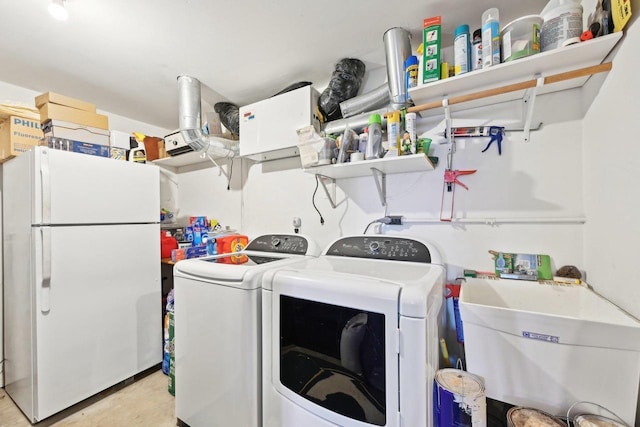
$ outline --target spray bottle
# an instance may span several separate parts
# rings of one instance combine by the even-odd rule
[[[499,12],[497,8],[490,8],[483,13],[482,18],[482,52],[483,64],[482,68],[486,68],[500,63],[500,46],[499,23]]]

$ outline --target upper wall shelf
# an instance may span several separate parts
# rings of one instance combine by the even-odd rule
[[[476,92],[482,90],[511,84],[538,77],[545,77],[582,68],[601,64],[622,36],[622,31],[573,45],[556,49],[494,66],[409,89],[409,94],[416,106],[435,101]],[[522,98],[525,91],[515,91],[451,106],[451,110],[458,110],[474,108]],[[588,79],[588,75],[551,84],[546,84],[537,90],[537,95],[569,89],[582,86]],[[437,109],[420,111],[422,117],[441,114]]]

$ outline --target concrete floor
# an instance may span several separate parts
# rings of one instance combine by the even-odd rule
[[[158,370],[147,375],[126,386],[118,386],[78,404],[37,424],[38,427],[52,426],[57,427],[65,426],[84,427],[172,427],[176,425],[174,397],[167,392],[168,377]],[[6,393],[4,389],[0,389],[0,427],[29,427],[31,424]]]

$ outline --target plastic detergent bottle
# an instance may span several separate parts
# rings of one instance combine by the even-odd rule
[[[483,68],[486,68],[500,63],[500,46],[499,23],[499,12],[497,8],[491,8],[482,13],[482,46]]]
[[[369,132],[366,148],[365,155],[365,159],[369,160],[374,159],[381,157],[382,151],[382,133],[381,124],[382,122],[380,114],[373,114],[369,117],[368,134]]]

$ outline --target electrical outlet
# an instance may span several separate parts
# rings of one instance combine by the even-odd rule
[[[402,218],[404,217],[400,216],[388,216],[388,217],[390,220],[389,225],[402,225],[403,223]]]

